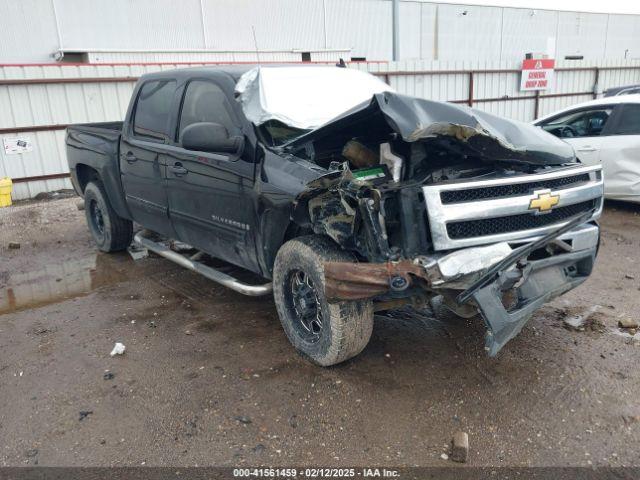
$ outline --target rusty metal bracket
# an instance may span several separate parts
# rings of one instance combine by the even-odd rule
[[[431,285],[431,280],[425,268],[408,260],[398,262],[372,263],[324,262],[325,286],[325,294],[330,301],[341,300],[353,300],[370,298],[392,291],[392,280],[403,279],[406,283],[406,288],[421,280],[425,282],[425,286]]]

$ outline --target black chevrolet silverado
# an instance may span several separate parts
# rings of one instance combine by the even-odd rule
[[[84,197],[89,228],[100,250],[111,253],[136,244],[246,295],[272,294],[287,337],[298,351],[320,366],[334,365],[360,353],[370,339],[374,312],[409,305],[420,309],[436,302],[463,318],[480,314],[486,325],[486,351],[493,356],[520,331],[537,307],[583,282],[592,270],[599,242],[598,218],[602,209],[603,182],[600,167],[582,166],[569,145],[538,128],[461,106],[400,95],[376,77],[351,68],[303,66],[244,67],[203,67],[146,74],[137,82],[124,122],[75,125],[67,128],[67,153],[74,188]],[[212,267],[210,258],[222,259],[265,280],[250,283]],[[134,222],[142,227],[134,237]]]

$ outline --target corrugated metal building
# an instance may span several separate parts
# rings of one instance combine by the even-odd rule
[[[640,82],[640,16],[598,14],[430,3],[414,0],[400,2],[400,61],[392,62],[392,0],[0,0],[0,127],[0,143],[26,141],[33,149],[18,154],[0,147],[0,175],[14,178],[14,199],[30,198],[41,192],[70,187],[64,141],[64,128],[73,123],[122,120],[136,77],[146,72],[176,68],[199,63],[310,61],[334,62],[339,58],[367,58],[367,63],[350,63],[349,67],[364,69],[382,77],[399,92],[429,99],[451,101],[527,122],[540,115],[571,104],[597,97],[606,88]],[[546,92],[520,92],[520,62],[527,52],[550,54],[556,58],[556,83]],[[583,56],[583,61],[565,60],[565,56]]]
[[[141,61],[146,58],[164,61],[218,60],[223,61],[255,61],[255,51],[265,52],[261,60],[300,60],[305,52],[308,59],[324,60],[336,56],[336,51],[344,55],[372,60],[390,60],[392,55],[392,0],[33,0],[0,0],[0,18],[4,19],[0,37],[0,63],[54,62],[55,52],[66,52],[68,59],[78,59],[78,52],[94,52],[81,58],[93,62]],[[587,60],[640,58],[640,16],[477,6],[432,3],[418,0],[404,1],[400,5],[400,60],[521,60],[526,52],[548,53],[559,60],[569,56],[581,56]],[[159,52],[153,56],[145,51]]]
[[[185,65],[167,64],[70,65],[65,63],[29,66],[0,66],[0,142],[18,138],[32,145],[32,151],[9,155],[0,147],[0,177],[8,176],[14,179],[14,199],[30,198],[41,192],[70,188],[65,151],[64,130],[68,124],[77,123],[121,120],[124,116],[137,77],[144,73],[180,67]],[[349,68],[359,68],[379,76],[401,93],[434,100],[450,101],[471,106],[510,118],[527,121],[575,103],[595,98],[606,88],[640,82],[640,60],[559,61],[556,67],[556,81],[552,90],[542,93],[520,92],[519,62],[477,61],[411,61],[349,64]]]

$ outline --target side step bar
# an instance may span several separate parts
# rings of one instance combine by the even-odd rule
[[[184,256],[172,250],[164,244],[154,241],[144,236],[144,231],[136,234],[134,238],[134,242],[163,257],[174,262],[187,269],[198,273],[211,280],[242,294],[250,296],[259,296],[266,295],[272,292],[272,283],[268,283],[261,285],[252,285],[241,282],[235,278],[201,263],[197,262],[195,258],[197,254],[190,258]]]

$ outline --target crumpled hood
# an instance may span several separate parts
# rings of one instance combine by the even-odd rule
[[[288,143],[285,148],[295,149],[358,122],[383,120],[395,132],[408,142],[435,140],[445,137],[452,138],[462,147],[468,149],[470,154],[475,154],[491,160],[520,162],[541,165],[557,165],[576,161],[572,147],[558,138],[539,128],[526,123],[500,117],[475,109],[451,103],[432,101],[390,92],[384,92],[373,95],[372,99],[359,105],[317,128]]]

